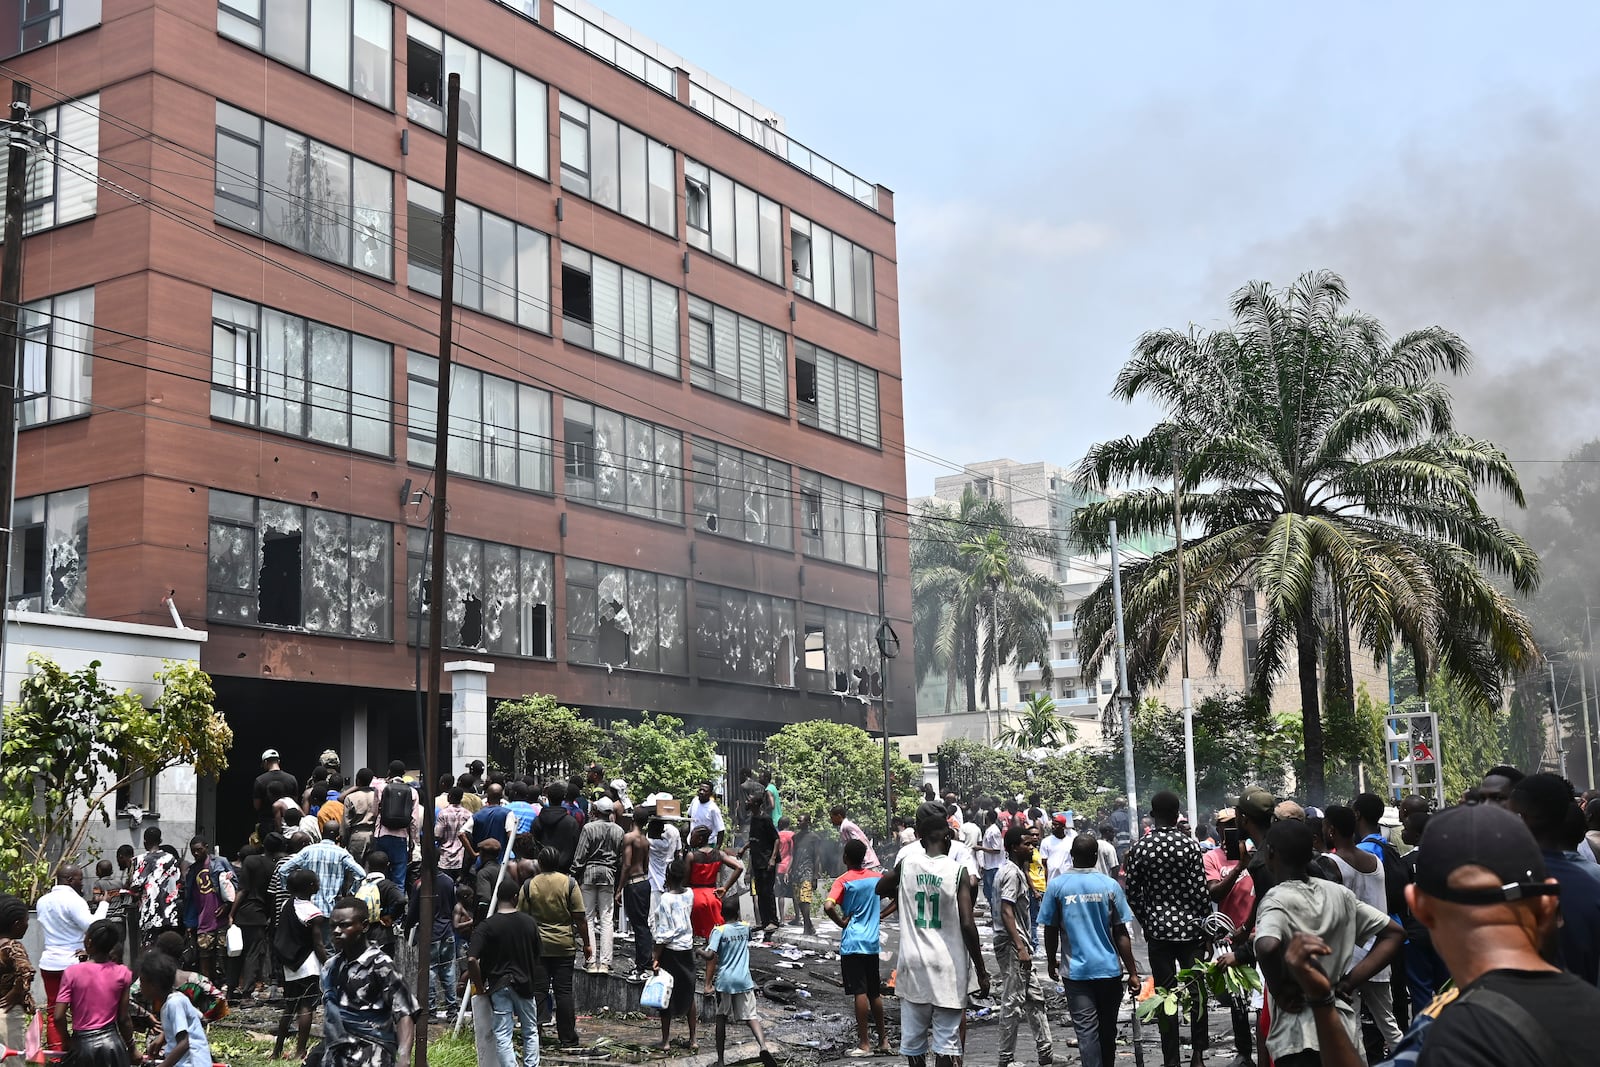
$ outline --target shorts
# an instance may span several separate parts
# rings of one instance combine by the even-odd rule
[[[739,992],[717,992],[716,1015],[735,1022],[747,1022],[756,1016],[756,1008],[754,990]]]
[[[851,995],[865,995],[871,998],[881,997],[880,959],[876,953],[853,953],[841,955],[840,960],[844,993]]]
[[[215,931],[213,932],[196,933],[195,937],[196,945],[199,950],[208,952],[226,948],[226,931]]]
[[[794,897],[797,903],[803,905],[812,905],[814,901],[814,882],[808,879],[794,883]]]
[[[900,1054],[909,1057],[926,1056],[930,1050],[934,1056],[959,1056],[961,1052],[959,1031],[963,1015],[963,1010],[901,1000],[901,1037]]]
[[[284,992],[284,1013],[289,1014],[312,1010],[321,1002],[320,975],[314,975],[306,978],[296,979],[286,979],[283,986]]]

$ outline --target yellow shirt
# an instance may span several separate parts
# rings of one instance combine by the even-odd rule
[[[1034,849],[1028,873],[1031,887],[1036,894],[1043,894],[1047,887],[1046,869],[1038,850]]]

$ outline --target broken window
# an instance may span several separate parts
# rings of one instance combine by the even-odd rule
[[[785,549],[792,548],[792,508],[790,490],[790,469],[787,464],[702,438],[693,439],[694,507],[697,529],[754,543]]]
[[[796,391],[799,422],[873,447],[880,447],[877,371],[803,341],[795,342]]]
[[[448,535],[446,539],[443,639],[446,647],[511,656],[546,659],[551,658],[550,604],[553,557],[545,552]],[[407,574],[407,608],[410,644],[426,645],[430,589],[427,555],[431,548],[427,529],[408,529]]]
[[[808,621],[805,629],[804,660],[805,670],[820,674],[826,671],[826,644],[825,629],[821,622]]]
[[[14,502],[10,566],[12,586],[9,603],[16,610],[76,616],[86,615],[87,527],[88,489],[79,489],[19,499]]]
[[[563,400],[565,465],[567,474],[565,490],[567,498],[662,521],[681,523],[683,518],[683,447],[680,433],[573,399]]]
[[[384,522],[214,490],[210,493],[207,580],[207,618],[224,623],[289,627],[314,632],[387,640],[390,633],[390,525]]]
[[[391,348],[387,343],[213,292],[211,416],[382,456],[391,453]]]
[[[762,685],[790,687],[794,685],[795,605],[791,600],[701,583],[696,586],[696,646],[700,677]]]
[[[686,583],[680,578],[573,559],[566,560],[568,662],[680,675],[687,673],[687,646],[684,630]]]
[[[569,245],[562,246],[562,300],[564,340],[666,376],[679,377],[678,290],[671,285]]]
[[[802,520],[802,549],[806,555],[873,571],[878,568],[877,517],[883,506],[883,494],[813,472],[802,470],[799,474]]]

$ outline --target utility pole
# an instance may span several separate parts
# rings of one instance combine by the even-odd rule
[[[3,256],[0,260],[0,594],[5,598],[0,601],[0,688],[4,682],[15,488],[21,353],[23,344],[20,327],[24,225],[24,206],[29,156],[33,143],[31,125],[31,84],[15,80],[10,114]]]
[[[1592,733],[1589,715],[1587,669],[1581,658],[1578,662],[1580,686],[1580,707],[1583,720],[1585,745],[1586,783],[1587,788],[1594,788],[1594,767]]]
[[[877,638],[880,654],[880,674],[882,693],[880,700],[880,714],[882,727],[885,817],[885,832],[888,833],[894,813],[890,748],[889,700],[892,691],[890,677],[890,662],[898,652],[897,641],[891,649],[891,631],[886,614],[886,554],[887,542],[885,513],[881,507],[876,515],[877,559],[877,583],[879,623]]]
[[[1549,674],[1550,696],[1550,705],[1554,722],[1555,737],[1558,771],[1562,776],[1566,778],[1566,760],[1560,715],[1560,706],[1556,689],[1553,660],[1547,659],[1547,665]]]
[[[1172,464],[1174,485],[1173,499],[1177,587],[1178,595],[1182,706],[1187,801],[1191,830],[1199,826],[1196,792],[1196,774],[1194,756],[1193,714],[1188,655],[1189,636],[1186,611],[1181,498],[1182,487],[1177,456],[1174,455]]]
[[[421,791],[426,813],[431,786],[439,765],[438,738],[440,728],[444,608],[449,426],[453,332],[456,210],[459,144],[460,74],[451,73],[448,80],[445,183],[441,233],[442,254],[434,473],[431,533],[432,540],[428,632],[428,693]],[[415,990],[430,989],[430,965],[433,940],[434,890],[438,859],[431,816],[422,820],[421,848],[423,865],[419,907],[420,933]],[[416,1067],[427,1067],[428,1030],[425,1022],[416,1029],[414,1060]]]
[[[1113,520],[1109,523],[1112,585],[1115,627],[1115,645],[1119,680],[1118,693],[1123,733],[1123,751],[1125,778],[1125,790],[1131,818],[1137,819],[1139,811],[1136,789],[1134,752],[1132,730],[1133,694],[1129,683],[1124,628],[1124,617],[1121,589],[1117,523]]]

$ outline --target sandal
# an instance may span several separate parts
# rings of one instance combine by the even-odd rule
[[[845,1055],[848,1058],[870,1058],[877,1054],[872,1049],[865,1049],[857,1046],[850,1049]]]

